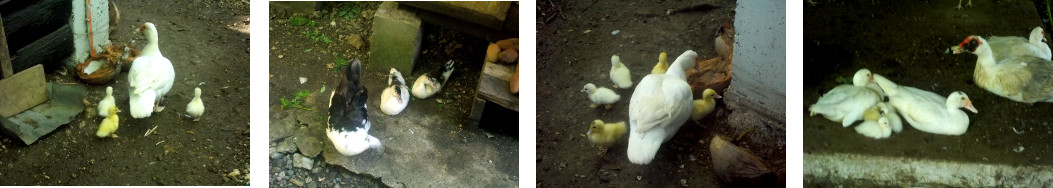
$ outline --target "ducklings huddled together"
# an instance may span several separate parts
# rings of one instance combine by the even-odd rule
[[[689,118],[697,122],[717,108],[715,99],[722,98],[714,89],[706,89],[703,93],[701,98],[696,100],[691,87],[686,80],[685,71],[694,68],[698,54],[688,49],[670,64],[667,60],[667,54],[663,52],[659,54],[658,63],[651,69],[650,73],[641,79],[633,90],[628,109],[629,113],[628,127],[625,121],[619,121],[615,123],[606,123],[600,119],[593,120],[585,136],[593,143],[600,146],[603,154],[610,145],[617,143],[627,133],[629,134],[627,154],[630,161],[636,164],[647,164],[653,159],[661,144],[669,140]],[[630,70],[622,61],[620,56],[612,55],[609,75],[613,89],[597,85],[593,83],[587,83],[581,91],[587,94],[592,108],[602,105],[608,110],[622,98],[616,89],[628,89],[633,87],[633,82]]]
[[[859,134],[876,139],[888,138],[894,132],[898,132],[902,130],[901,116],[906,119],[908,124],[921,131],[935,134],[952,135],[960,135],[965,133],[969,124],[969,118],[961,108],[966,109],[974,113],[978,112],[966,94],[960,91],[955,91],[944,97],[935,93],[908,86],[901,86],[878,74],[874,74],[867,69],[860,69],[853,75],[852,84],[846,84],[835,87],[820,97],[817,102],[809,107],[810,116],[820,115],[832,121],[841,123],[844,127],[848,127],[859,121],[864,121],[854,128]],[[884,101],[884,97],[888,97],[888,101]]]
[[[162,55],[158,43],[158,35],[156,27],[153,23],[147,22],[140,26],[136,33],[142,33],[147,38],[147,44],[143,49],[140,55],[134,59],[128,72],[129,96],[128,101],[130,115],[134,118],[148,118],[154,113],[163,111],[165,107],[162,102],[173,86],[175,79],[175,72],[170,60]],[[112,86],[107,86],[106,95],[96,105],[98,115],[104,118],[100,124],[96,135],[101,138],[108,137],[115,137],[120,123],[117,104],[113,96],[114,92]],[[186,116],[194,119],[195,122],[199,121],[205,110],[204,104],[201,98],[201,90],[198,86],[194,91],[194,98],[187,104]]]

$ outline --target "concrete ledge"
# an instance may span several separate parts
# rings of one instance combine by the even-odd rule
[[[864,182],[885,183],[889,186],[896,186],[900,187],[921,185],[926,186],[979,187],[1050,187],[1053,183],[1053,167],[1040,165],[1030,166],[1014,166],[1002,164],[986,164],[952,161],[900,158],[876,156],[867,156],[855,154],[807,154],[803,154],[803,168],[806,181],[810,179],[824,179],[833,184],[841,182]]]
[[[393,67],[397,69],[405,75],[417,75],[413,73],[413,63],[417,60],[421,44],[422,31],[421,26],[421,19],[417,17],[416,13],[412,11],[404,9],[400,9],[398,3],[392,2],[385,2],[380,5],[374,16],[373,25],[373,31],[370,48],[370,57],[366,67],[367,71],[378,71],[387,72],[388,67]]]

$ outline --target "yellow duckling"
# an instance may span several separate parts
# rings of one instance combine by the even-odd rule
[[[114,106],[109,109],[107,118],[105,118],[99,126],[99,129],[96,134],[99,138],[110,137],[116,138],[118,136],[114,133],[118,128],[119,123],[119,119],[117,115],[118,107]]]
[[[604,123],[601,119],[596,119],[590,125],[589,130],[587,133],[589,140],[595,144],[602,145],[606,146],[614,143],[626,133],[626,126],[625,122],[609,123]]]
[[[881,110],[878,105],[874,105],[873,107],[869,108],[863,112],[863,119],[864,121],[873,120],[878,120],[878,118],[882,117],[883,113],[882,114]]]
[[[706,89],[703,93],[703,99],[693,100],[693,106],[691,114],[691,119],[697,123],[704,117],[712,112],[715,108],[716,103],[714,99],[723,97],[718,94],[712,89]]]
[[[653,68],[651,74],[664,74],[670,65],[667,62],[667,53],[665,52],[661,52],[659,56],[659,61]]]

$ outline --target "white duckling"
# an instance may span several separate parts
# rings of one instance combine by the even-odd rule
[[[892,132],[888,119],[883,116],[875,120],[867,120],[854,128],[859,134],[876,139],[881,139],[886,138],[890,136]]]
[[[832,89],[819,98],[817,102],[809,107],[810,117],[820,113],[826,118],[835,122],[841,122],[843,127],[847,127],[856,121],[862,119],[863,112],[876,104],[882,100],[881,94],[873,89],[866,87],[872,77],[872,73],[867,69],[860,69],[853,75],[853,85],[841,85]]]
[[[200,121],[200,117],[201,117],[205,110],[201,97],[201,90],[199,87],[195,88],[194,96],[195,96],[187,106],[187,110],[186,111],[189,116],[193,118],[195,122]]]
[[[141,118],[150,117],[153,112],[160,112],[165,108],[160,104],[173,85],[175,75],[173,66],[170,61],[161,54],[158,45],[158,34],[154,24],[147,22],[142,25],[139,31],[143,32],[146,36],[148,43],[142,51],[139,57],[135,59],[128,75],[130,103],[130,113],[133,118]]]
[[[394,68],[391,68],[389,72],[388,82],[389,86],[384,90],[382,91],[381,100],[381,111],[388,115],[396,115],[406,108],[409,102],[409,89],[406,85],[401,73]]]
[[[612,90],[604,87],[597,88],[594,84],[588,82],[581,91],[586,93],[591,101],[590,108],[594,108],[600,105],[606,105],[605,108],[609,110],[612,106],[610,105],[620,100],[620,96]]]
[[[437,69],[431,72],[426,73],[422,75],[417,79],[413,85],[411,93],[416,97],[421,99],[425,99],[433,95],[442,89],[446,83],[452,73],[454,69],[454,61],[450,60],[445,63],[442,69]]]
[[[102,117],[108,117],[109,113],[108,112],[111,107],[115,106],[115,100],[112,94],[114,92],[113,91],[112,87],[107,87],[106,90],[106,96],[100,101],[99,102],[97,106],[98,115]]]
[[[965,93],[958,91],[953,92],[946,98],[940,96],[935,93],[918,89],[913,87],[903,86],[898,85],[880,75],[874,75],[874,79],[889,96],[889,103],[900,112],[910,125],[921,131],[935,134],[954,135],[960,135],[965,133],[968,127],[969,121],[969,117],[960,108],[964,108],[973,112],[978,113]]]
[[[968,37],[959,45],[959,49],[975,54],[978,58],[974,72],[974,82],[980,87],[1000,96],[1019,102],[1029,103],[1040,102],[1053,102],[1053,78],[1047,75],[1053,75],[1053,62],[1034,56],[1014,56],[999,60],[994,57],[991,46],[983,37],[973,35]]]
[[[612,66],[609,74],[610,78],[615,85],[613,86],[616,88],[631,88],[633,84],[630,72],[628,68],[620,61],[620,57],[617,55],[613,55],[611,58],[611,62]]]
[[[902,121],[895,108],[890,104],[883,102],[874,105],[880,109],[880,113],[882,117],[886,118],[890,127],[894,133],[898,133],[902,131]]]
[[[652,161],[661,144],[672,138],[680,127],[688,120],[693,109],[692,92],[685,79],[685,70],[693,67],[697,53],[689,50],[678,57],[670,67],[665,74],[651,74],[644,77],[634,91],[630,100],[629,113],[630,133],[627,154],[628,159],[635,164],[647,164]]]
[[[667,62],[667,53],[665,52],[661,52],[659,56],[659,61],[653,68],[651,74],[664,74],[670,65]]]

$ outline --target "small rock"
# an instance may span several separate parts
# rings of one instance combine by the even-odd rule
[[[284,57],[283,55],[278,55],[279,60],[280,59]]]
[[[239,169],[234,169],[234,170],[226,175],[231,178],[236,178],[241,175],[241,173]]]
[[[356,49],[360,49],[363,47],[364,43],[363,39],[359,35],[355,34],[351,34],[347,36],[348,42]]]
[[[611,32],[612,35],[616,35],[620,33],[620,30],[615,30]]]
[[[295,179],[290,179],[289,182],[296,185],[297,186],[303,186],[303,182],[301,180]]]
[[[313,168],[313,163],[314,163],[313,159],[312,159],[298,154],[294,154],[293,160],[295,160],[294,166],[305,169],[310,170]]]

